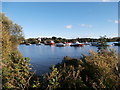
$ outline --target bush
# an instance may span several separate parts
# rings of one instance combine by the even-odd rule
[[[10,89],[24,89],[28,87],[29,85],[29,80],[31,76],[30,72],[29,71],[29,63],[28,65],[29,60],[28,58],[24,58],[19,52],[17,49],[18,43],[19,45],[18,41],[19,43],[19,38],[23,37],[22,36],[22,31],[20,26],[16,24],[12,24],[14,23],[6,17],[3,13],[0,13],[0,14],[2,17],[2,19],[0,20],[2,23],[2,42],[1,40],[2,44],[2,88],[5,89],[9,88]]]
[[[46,86],[47,89],[64,88],[76,88],[97,89],[104,88],[111,89],[115,89],[119,88],[120,82],[117,64],[118,62],[118,58],[117,54],[115,54],[113,50],[108,51],[104,50],[106,51],[100,53],[96,53],[92,51],[91,51],[89,56],[85,56],[80,59],[73,59],[69,57],[65,57],[62,63],[58,64],[51,69],[52,71],[48,74],[45,75],[45,81],[47,85]]]

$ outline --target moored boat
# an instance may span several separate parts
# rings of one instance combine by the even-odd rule
[[[73,43],[68,42],[67,43],[66,41],[65,46],[69,46]]]
[[[87,42],[85,42],[84,45],[91,45]]]
[[[91,46],[98,46],[99,45],[98,42],[93,42],[92,41]]]
[[[26,45],[32,45],[30,43],[26,43]]]
[[[76,42],[74,43],[73,43],[69,46],[79,47],[80,46],[81,47],[85,45],[82,43]]]
[[[52,41],[47,41],[43,44],[48,45],[54,45],[55,44],[54,41],[50,40]]]
[[[56,46],[59,47],[64,47],[66,45],[63,43],[56,43]]]
[[[120,46],[120,42],[116,43],[113,44],[116,46]]]
[[[39,43],[35,44],[37,45],[41,45],[40,41]]]

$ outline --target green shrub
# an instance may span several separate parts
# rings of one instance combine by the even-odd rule
[[[91,51],[89,56],[85,56],[80,59],[73,59],[69,57],[65,57],[62,63],[57,64],[56,66],[51,69],[52,71],[48,74],[45,75],[46,88],[48,89],[63,88],[76,88],[93,89],[107,88],[108,89],[115,89],[119,88],[120,81],[119,76],[117,64],[118,62],[118,55],[114,53],[114,51],[113,50],[107,51],[105,50],[100,53],[96,53],[92,51]]]
[[[15,24],[13,24],[13,22],[6,17],[3,13],[0,13],[0,16],[2,16],[2,19],[0,20],[2,23],[2,42],[1,40],[2,44],[2,88],[5,89],[9,88],[10,89],[19,89],[21,90],[27,88],[29,86],[29,82],[31,75],[29,71],[29,60],[28,58],[24,58],[17,49],[17,47],[19,43],[19,41],[22,36],[22,32],[21,28],[22,29],[19,25]]]

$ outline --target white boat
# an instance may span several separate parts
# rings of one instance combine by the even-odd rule
[[[87,42],[85,42],[84,45],[91,45]]]
[[[66,45],[63,43],[56,43],[56,46],[59,47],[64,47]]]
[[[32,45],[30,43],[26,43],[26,45]]]
[[[65,43],[65,46],[69,46],[73,43],[66,42],[68,43]]]
[[[79,43],[78,41],[76,42],[71,44],[70,46],[84,46],[84,44],[83,43]]]

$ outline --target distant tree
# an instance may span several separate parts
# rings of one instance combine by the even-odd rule
[[[106,45],[107,42],[106,35],[104,36],[100,36],[99,41],[100,39],[99,44],[102,46]]]
[[[63,38],[59,37],[58,39],[61,40]]]
[[[107,49],[107,42],[106,35],[104,36],[100,36],[98,43],[99,44],[98,48],[98,52],[104,49]]]
[[[53,40],[57,39],[54,35],[52,38]]]
[[[78,41],[81,39],[79,37],[75,39]]]

